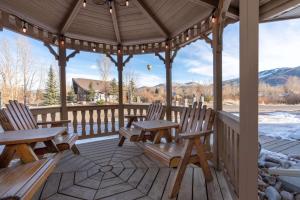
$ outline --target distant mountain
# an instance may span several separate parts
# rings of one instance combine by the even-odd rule
[[[300,66],[293,68],[278,68],[270,70],[267,70],[259,72],[259,81],[262,82],[266,83],[272,86],[277,86],[284,85],[288,79],[289,78],[294,76],[300,78]],[[234,85],[239,83],[239,79],[232,79],[230,80],[224,81],[224,84],[232,84]]]

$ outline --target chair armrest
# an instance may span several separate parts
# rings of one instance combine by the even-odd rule
[[[178,138],[179,137],[181,139],[195,139],[195,138],[204,136],[205,137],[209,136],[209,135],[215,131],[211,130],[209,131],[205,131],[198,133],[183,133],[179,134]]]
[[[134,118],[146,118],[146,116],[144,115],[127,115],[123,117],[131,119]]]
[[[53,121],[41,122],[37,122],[37,125],[48,125],[55,126],[66,125],[72,121],[70,120],[62,120],[58,121]]]

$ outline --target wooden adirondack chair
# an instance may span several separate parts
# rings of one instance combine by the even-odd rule
[[[119,131],[120,137],[119,146],[122,146],[126,138],[133,142],[136,142],[140,140],[140,138],[141,130],[137,128],[131,128],[131,125],[133,121],[138,121],[136,120],[142,116],[134,116],[130,118],[129,117],[129,121],[126,127],[127,128],[121,128]],[[148,109],[147,114],[146,116],[143,116],[144,120],[158,120],[163,118],[164,114],[164,109],[162,104],[160,103],[154,103],[156,104],[151,104]],[[151,139],[149,136],[147,139]],[[146,137],[148,136],[147,134]]]
[[[127,123],[126,128],[130,128],[131,127],[133,122],[136,121],[140,120],[139,119],[144,121],[151,120],[156,118],[155,114],[159,113],[160,111],[163,107],[161,103],[154,103],[150,104],[147,110],[146,115],[141,114],[139,115],[126,115],[123,117],[127,118],[128,122]]]
[[[16,130],[36,129],[40,125],[45,125],[49,124],[53,127],[63,126],[69,122],[68,120],[64,120],[51,122],[46,122],[38,123],[33,116],[29,108],[23,104],[16,101],[9,101],[9,104],[6,105],[7,109],[2,109],[0,120],[2,126],[5,131]],[[66,133],[59,136],[55,138],[55,143],[57,147],[60,151],[71,149],[75,154],[79,154],[79,151],[75,144],[75,143],[78,138],[77,134],[70,134]],[[39,148],[35,150],[41,152],[37,154],[47,153],[47,148]]]
[[[50,158],[44,159],[29,163],[7,168],[0,169],[0,199],[12,200],[15,199],[30,200],[33,196],[45,182],[50,174],[54,169],[59,160],[59,156],[58,154]]]
[[[207,109],[206,106],[201,107],[201,103],[198,107],[188,108],[184,109],[182,114],[180,123],[182,132],[180,134],[176,134],[175,138],[176,142],[171,143],[151,144],[145,144],[145,153],[151,157],[157,159],[169,167],[177,167],[174,179],[172,182],[170,191],[169,196],[172,197],[177,196],[183,176],[187,166],[190,162],[201,166],[205,177],[206,181],[212,181],[212,175],[209,168],[207,160],[212,159],[212,154],[209,147],[208,148],[207,140],[213,132],[213,125],[215,117],[215,113],[211,108]]]

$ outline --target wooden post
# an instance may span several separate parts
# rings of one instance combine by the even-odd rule
[[[258,199],[257,191],[258,163],[258,53],[259,45],[258,47],[259,29],[259,0],[241,0],[240,3],[240,138],[239,149],[240,147],[239,156],[239,199],[248,200]]]
[[[123,54],[121,50],[117,55],[117,62],[118,74],[118,78],[119,96],[119,128],[124,127],[124,112],[123,95]]]
[[[217,113],[222,110],[222,36],[223,28],[221,20],[223,20],[219,17],[217,17],[215,22],[213,25],[213,35],[212,39],[213,55],[213,83],[214,109]],[[213,148],[214,154],[214,162],[217,169],[220,169],[219,160],[219,145],[222,143],[219,140],[222,129],[218,116],[216,120],[214,125],[215,129],[214,141],[213,144],[214,144]]]
[[[172,120],[172,115],[171,111],[172,103],[172,64],[171,53],[170,42],[168,41],[167,40],[166,45],[167,45],[165,49],[165,59],[166,77],[166,116],[167,120]]]
[[[59,41],[58,55],[58,59],[60,82],[60,90],[61,108],[61,119],[63,120],[67,120],[68,118],[67,108],[66,95],[66,66],[67,62],[66,51],[65,42],[63,37],[61,37]]]

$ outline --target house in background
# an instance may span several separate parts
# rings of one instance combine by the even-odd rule
[[[105,81],[88,79],[78,78],[72,78],[72,82],[74,90],[74,92],[77,96],[77,101],[81,102],[86,101],[88,101],[88,96],[89,92],[91,89],[94,90],[95,94],[93,99],[91,100],[95,102],[101,100],[104,100],[105,102],[105,93],[107,92],[108,101],[115,101],[117,98],[117,96],[113,95],[109,95],[110,87],[110,82],[106,83],[107,87],[106,89],[105,86]]]

